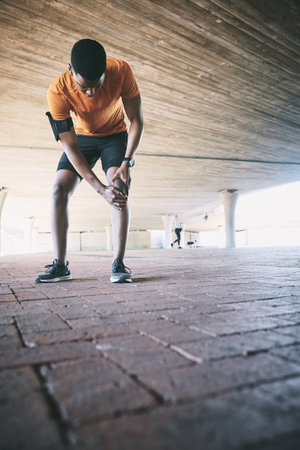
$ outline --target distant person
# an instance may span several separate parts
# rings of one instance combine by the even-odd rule
[[[130,272],[123,263],[128,232],[130,215],[128,201],[128,195],[130,184],[130,169],[134,164],[133,157],[138,147],[143,131],[143,122],[140,93],[130,66],[120,59],[108,58],[102,44],[90,39],[82,39],[75,43],[72,49],[69,69],[57,77],[50,85],[48,91],[48,101],[50,112],[47,114],[56,139],[61,141],[64,152],[58,164],[53,193],[52,222],[52,233],[54,244],[55,259],[46,272],[37,276],[34,282],[39,283],[57,282],[71,279],[71,274],[66,260],[67,244],[68,216],[67,208],[69,199],[82,179],[89,183],[99,196],[112,206],[112,221],[114,252],[110,282],[132,281]],[[103,184],[92,169],[100,158],[107,181],[107,185]],[[124,110],[129,120],[129,131],[127,132]],[[76,123],[74,127],[70,112],[75,115]]]
[[[181,244],[180,246],[181,238],[182,224],[178,216],[176,214],[175,216],[174,223],[175,229],[174,229],[177,239],[170,245],[173,247],[175,243],[178,243],[178,248],[181,249],[182,249]]]

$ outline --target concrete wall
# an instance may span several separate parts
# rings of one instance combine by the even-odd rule
[[[38,232],[37,228],[32,228],[32,234],[29,233],[28,227],[24,227],[24,231],[15,229],[1,229],[1,235],[2,247],[1,254],[18,254],[36,252],[53,252],[51,232]],[[262,246],[291,245],[300,245],[300,227],[283,227],[273,228],[265,227],[240,230],[236,233],[237,243],[237,247],[250,246]],[[105,230],[96,232],[70,232],[68,235],[68,251],[96,251],[107,250],[107,238]],[[163,230],[133,230],[129,232],[127,250],[154,248],[158,249],[163,248],[165,231]],[[184,248],[208,247],[224,247],[225,239],[225,235],[224,230],[217,231],[185,232],[185,240],[183,243]],[[187,242],[193,242],[193,245],[187,245]]]
[[[101,232],[72,232],[68,234],[68,249],[71,251],[88,251],[107,250],[107,240],[105,231]],[[129,250],[150,248],[151,244],[151,239],[150,232],[146,231],[130,231],[128,236],[127,249]],[[50,233],[39,233],[37,239],[37,251],[52,251],[52,241]]]
[[[35,252],[52,252],[52,237],[50,232],[39,232],[36,228],[32,228],[30,236],[27,228],[23,231],[15,229],[2,229],[2,254],[17,254]],[[97,232],[68,232],[68,251],[88,251],[107,250],[107,237],[105,231],[101,231]],[[128,250],[151,248],[151,232],[144,230],[134,230],[129,232],[127,247]]]

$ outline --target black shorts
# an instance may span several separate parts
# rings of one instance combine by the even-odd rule
[[[101,157],[102,167],[105,173],[106,173],[109,168],[115,166],[120,167],[126,152],[128,136],[127,131],[122,132],[102,137],[83,135],[77,135],[80,151],[86,159],[90,167],[92,169]],[[69,160],[66,154],[63,153],[58,164],[57,169],[58,170],[64,169],[69,170],[77,174],[82,179]]]

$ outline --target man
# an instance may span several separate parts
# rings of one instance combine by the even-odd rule
[[[178,216],[176,214],[174,219],[175,221],[175,231],[174,229],[177,239],[171,244],[172,248],[177,241],[178,244],[178,248],[181,249],[182,249],[181,244],[180,246],[181,240],[181,238],[182,224]]]
[[[34,282],[57,282],[71,279],[71,274],[66,260],[68,219],[67,207],[69,198],[83,178],[112,206],[112,221],[114,252],[112,267],[111,282],[120,282],[131,281],[131,271],[126,268],[123,262],[129,226],[130,214],[128,202],[128,193],[130,185],[130,169],[134,164],[133,157],[138,147],[143,131],[143,121],[140,94],[130,66],[120,59],[107,58],[102,44],[90,39],[82,39],[73,46],[71,53],[71,63],[68,70],[62,74],[51,83],[48,90],[49,118],[56,140],[60,139],[64,152],[58,164],[53,192],[52,218],[51,223],[55,255],[55,259],[45,273],[37,276]],[[100,157],[108,185],[104,185],[97,177],[92,169]],[[124,109],[130,123],[128,133],[124,119]],[[76,124],[74,127],[70,114],[71,110],[75,116]]]

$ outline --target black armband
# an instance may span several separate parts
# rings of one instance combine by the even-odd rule
[[[68,118],[64,120],[54,120],[52,117],[50,112],[46,112],[46,116],[47,115],[54,134],[56,141],[60,140],[59,139],[59,134],[65,132],[69,131],[73,126],[73,122],[71,117]]]

